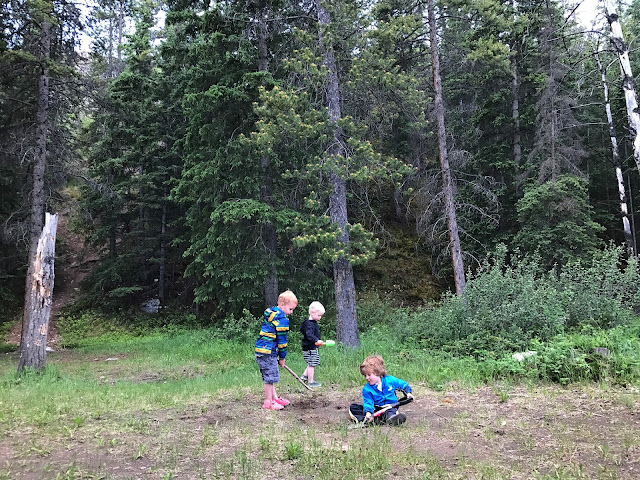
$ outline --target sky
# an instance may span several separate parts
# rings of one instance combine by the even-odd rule
[[[598,7],[601,7],[603,0],[570,0],[571,3],[580,3],[575,12],[578,22],[583,25],[586,29],[590,29],[592,27],[593,21],[599,15],[601,21],[602,19],[602,14],[598,13]],[[91,38],[83,33],[81,37],[80,47],[81,51],[86,52],[90,51]],[[160,11],[157,16],[158,21],[164,22],[164,12]]]
[[[578,22],[582,24],[584,27],[591,28],[593,21],[597,15],[603,16],[598,12],[598,7],[601,7],[603,0],[582,0],[579,6],[577,7],[576,12]]]

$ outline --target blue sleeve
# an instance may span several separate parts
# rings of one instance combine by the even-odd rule
[[[285,359],[287,352],[288,341],[289,321],[285,314],[281,314],[283,315],[279,316],[277,325],[275,326],[276,330],[277,339],[278,357],[280,359]]]
[[[364,413],[369,412],[374,413],[374,400],[372,392],[367,388],[368,384],[363,387],[362,393],[363,405],[363,409]]]
[[[390,384],[396,389],[400,390],[406,393],[410,393],[413,391],[412,390],[409,384],[403,380],[392,376],[388,376],[388,380],[390,380]]]

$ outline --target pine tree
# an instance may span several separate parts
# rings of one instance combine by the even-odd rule
[[[187,234],[181,238],[186,247],[185,255],[189,262],[186,273],[196,281],[195,302],[217,309],[221,313],[240,313],[243,308],[256,309],[264,306],[265,290],[256,289],[256,285],[276,284],[275,279],[289,279],[284,288],[295,288],[284,260],[290,244],[282,234],[294,215],[283,191],[285,184],[279,179],[283,167],[267,154],[258,152],[246,141],[254,129],[256,119],[253,109],[261,88],[273,86],[275,82],[268,57],[270,52],[278,49],[279,36],[288,28],[283,17],[274,16],[279,4],[234,2],[229,4],[214,6],[198,15],[192,7],[175,5],[167,19],[170,30],[170,49],[166,46],[163,54],[177,64],[179,58],[188,75],[183,76],[184,107],[188,123],[183,145],[185,168],[172,196],[187,208],[186,222]],[[265,38],[263,15],[271,15],[269,25],[274,27]]]
[[[92,213],[91,240],[95,246],[105,247],[105,255],[98,268],[86,281],[88,298],[109,306],[118,307],[128,304],[139,298],[158,298],[163,302],[167,292],[167,265],[170,254],[169,242],[175,234],[169,230],[175,220],[181,216],[176,206],[169,198],[170,186],[180,167],[180,158],[173,150],[179,136],[181,121],[180,112],[176,112],[175,103],[168,80],[163,74],[153,43],[152,34],[154,6],[151,2],[143,2],[134,9],[136,27],[124,47],[127,66],[123,72],[110,82],[103,108],[98,110],[90,126],[92,139],[89,171],[92,181],[87,187],[87,209]],[[180,259],[174,257],[171,263],[179,269]]]

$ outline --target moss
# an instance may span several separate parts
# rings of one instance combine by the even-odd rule
[[[447,286],[431,274],[431,262],[429,254],[416,247],[418,240],[417,235],[399,229],[392,232],[393,240],[372,260],[366,265],[355,269],[356,282],[360,291],[373,291],[392,302],[396,306],[416,306],[431,302],[438,299]]]

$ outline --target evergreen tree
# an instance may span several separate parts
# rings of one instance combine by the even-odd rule
[[[253,109],[261,88],[274,86],[278,63],[269,61],[270,53],[278,50],[286,31],[290,26],[285,23],[286,8],[279,17],[270,17],[272,29],[266,37],[261,16],[278,11],[279,4],[234,2],[201,10],[197,5],[174,5],[167,19],[171,35],[163,53],[176,63],[180,60],[188,74],[183,77],[184,108],[188,123],[183,145],[185,164],[183,174],[173,192],[173,197],[185,205],[187,233],[182,239],[186,247],[185,254],[189,262],[185,273],[196,280],[195,301],[226,312],[238,313],[244,308],[261,308],[264,304],[264,292],[255,285],[264,285],[277,269],[279,279],[286,279],[283,288],[294,288],[300,294],[295,265],[286,261],[290,244],[284,232],[294,216],[286,189],[289,185],[280,178],[282,166],[269,155],[254,150],[246,140],[254,129],[256,119]],[[264,234],[273,228],[271,235]]]
[[[296,194],[304,196],[304,202],[299,200],[297,221],[294,227],[294,253],[303,256],[306,251],[315,269],[333,266],[336,304],[338,311],[338,339],[350,347],[358,344],[355,310],[355,292],[350,281],[352,264],[364,264],[375,255],[375,240],[364,224],[353,222],[353,218],[367,219],[367,209],[372,205],[365,200],[374,193],[370,188],[390,180],[400,181],[408,171],[404,163],[385,153],[393,150],[391,143],[399,138],[398,129],[385,132],[385,125],[406,124],[421,121],[421,97],[417,90],[417,82],[403,71],[395,57],[388,55],[389,44],[384,42],[395,35],[404,36],[385,23],[373,24],[370,17],[359,16],[354,4],[316,3],[317,24],[296,32],[296,48],[284,64],[289,72],[287,87],[265,90],[259,110],[258,132],[250,138],[260,151],[280,161],[295,162],[286,177],[293,181]]]
[[[174,151],[174,145],[179,137],[181,118],[172,101],[171,88],[167,83],[170,78],[164,76],[153,45],[154,5],[150,2],[142,2],[134,8],[135,30],[124,46],[127,68],[109,84],[107,95],[107,107],[98,111],[90,127],[93,140],[89,157],[92,183],[87,189],[87,208],[91,213],[90,238],[94,245],[105,248],[105,255],[99,266],[87,280],[89,298],[111,306],[125,306],[138,298],[156,297],[163,301],[167,293],[167,258],[173,254],[168,245],[175,233],[170,230],[174,220],[181,216],[176,206],[169,198],[171,179],[175,177],[180,167],[180,158]],[[180,267],[179,257],[172,256],[173,270]]]
[[[515,237],[514,244],[524,252],[538,252],[543,266],[548,269],[554,266],[561,267],[571,260],[578,259],[588,260],[603,245],[597,234],[604,229],[592,220],[593,215],[592,208],[589,204],[586,179],[569,175],[562,175],[548,181],[527,188],[522,199],[517,203],[518,217],[522,227]]]
[[[24,281],[25,270],[31,262],[44,220],[44,211],[51,202],[53,192],[64,182],[66,165],[73,154],[71,131],[75,126],[74,109],[78,104],[74,67],[75,58],[74,46],[80,26],[78,9],[73,3],[17,1],[3,2],[0,23],[3,27],[0,39],[0,104],[0,165],[4,187],[0,196],[0,219],[4,227],[1,235],[0,276],[5,278],[0,289],[0,301],[16,299],[20,290],[19,283]]]

